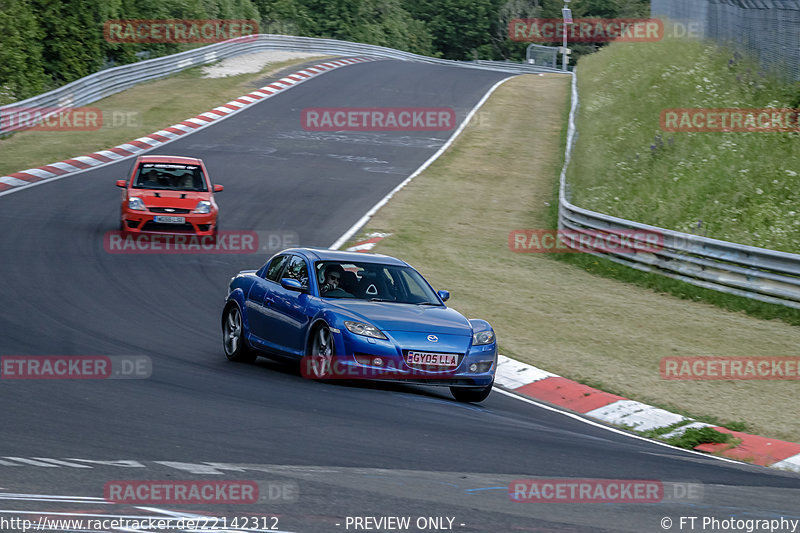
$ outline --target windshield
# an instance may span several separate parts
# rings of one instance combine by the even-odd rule
[[[320,261],[315,266],[321,296],[328,298],[350,298],[374,301],[429,305],[441,305],[436,294],[425,280],[417,271],[410,267],[384,264]]]
[[[203,175],[202,168],[198,165],[154,163],[142,163],[139,167],[135,178],[133,188],[144,189],[155,189],[189,191],[208,191],[206,181]]]

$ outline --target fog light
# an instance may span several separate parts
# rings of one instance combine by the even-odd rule
[[[373,360],[373,366],[382,366],[383,364],[383,362],[381,358],[377,357]]]
[[[476,363],[472,363],[469,367],[469,371],[473,373],[477,372],[478,366]]]

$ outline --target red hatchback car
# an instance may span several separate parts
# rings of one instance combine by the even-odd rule
[[[121,202],[121,230],[134,233],[187,233],[199,235],[215,235],[217,230],[218,207],[214,199],[214,193],[223,191],[223,185],[212,185],[202,159],[174,156],[152,155],[138,157],[128,178],[116,182],[117,186],[123,188]]]

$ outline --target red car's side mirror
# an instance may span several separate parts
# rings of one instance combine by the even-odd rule
[[[224,188],[223,186],[219,184],[215,184],[213,187],[213,192],[221,192],[225,189]]]
[[[116,181],[116,185],[117,187],[126,188],[127,186],[127,180],[123,179]]]

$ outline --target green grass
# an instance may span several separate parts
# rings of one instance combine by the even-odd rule
[[[572,202],[581,207],[661,227],[766,248],[796,253],[800,248],[800,133],[662,133],[659,115],[664,108],[800,108],[800,87],[781,82],[739,55],[711,44],[670,39],[651,43],[616,43],[580,60],[578,71],[581,105],[578,118],[579,137],[568,177],[573,193]]]
[[[751,316],[769,320],[778,319],[795,326],[800,326],[800,311],[786,306],[767,303],[739,296],[724,293],[700,287],[653,273],[644,272],[622,265],[601,257],[581,254],[562,254],[551,256],[555,259],[581,268],[591,273],[648,288],[661,293],[666,293],[685,300],[709,303],[734,312],[742,312]]]
[[[679,435],[667,438],[661,440],[671,445],[683,448],[692,449],[700,444],[709,443],[733,443],[734,439],[732,435],[727,433],[723,433],[709,427],[704,427],[700,428],[690,428]]]

